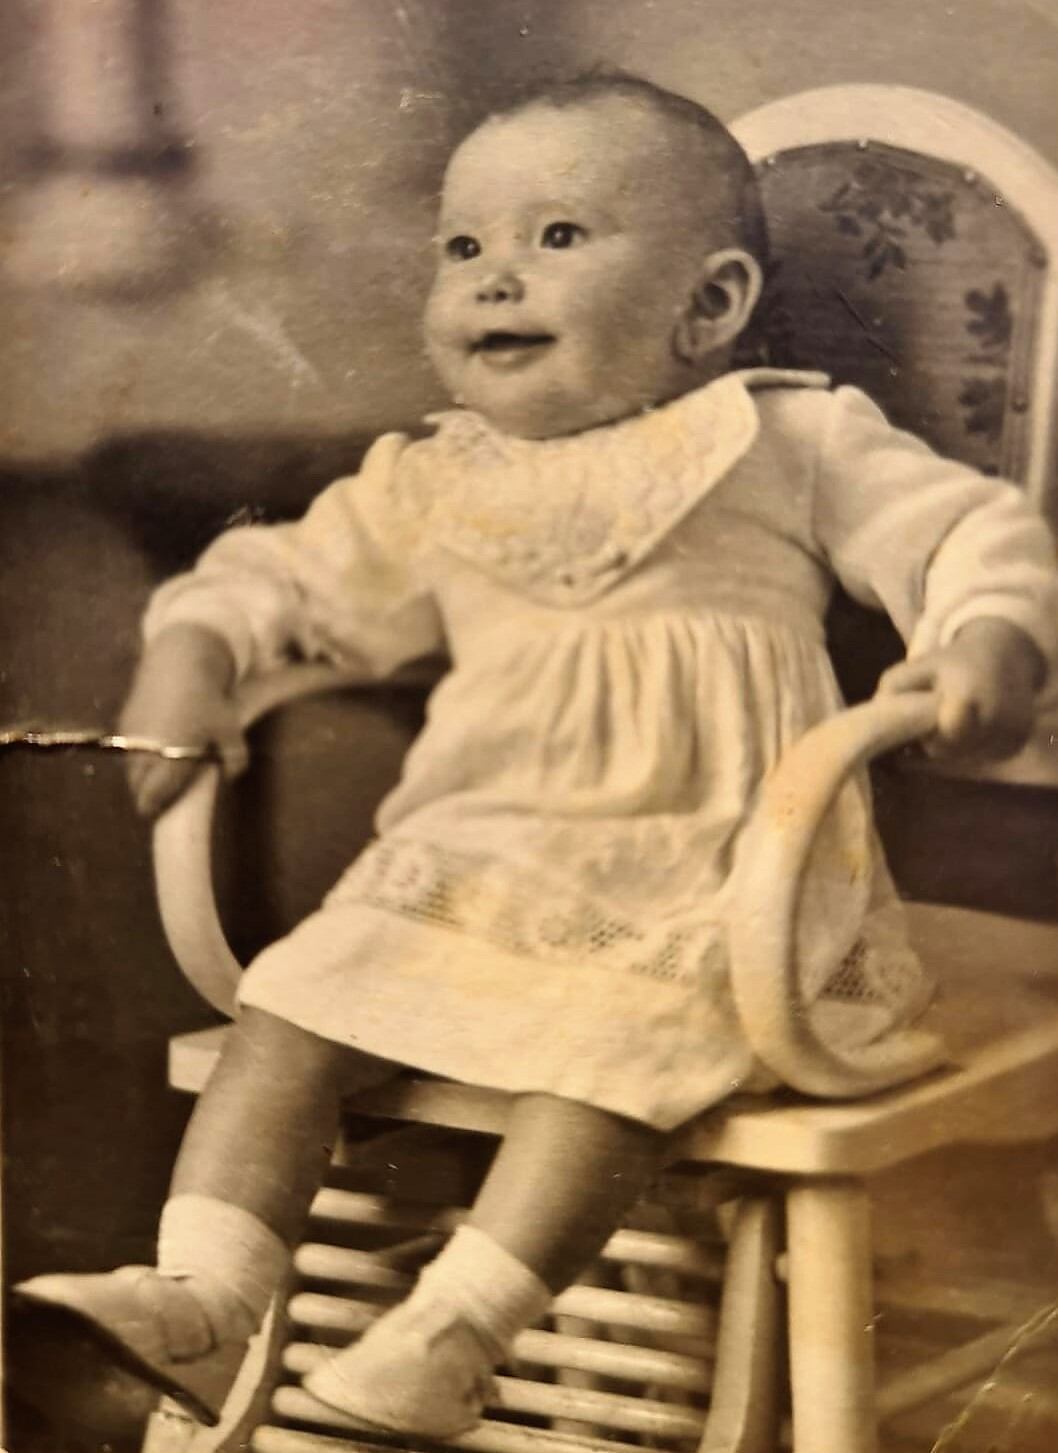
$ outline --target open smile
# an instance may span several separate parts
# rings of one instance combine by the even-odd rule
[[[534,359],[556,342],[555,336],[547,333],[520,333],[503,330],[489,330],[471,344],[471,352],[490,367],[505,368],[518,367]]]

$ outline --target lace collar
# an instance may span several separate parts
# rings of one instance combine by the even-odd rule
[[[431,503],[429,529],[434,542],[478,566],[502,583],[549,605],[577,606],[599,596],[638,565],[748,451],[760,425],[750,390],[770,386],[825,386],[825,374],[759,369],[726,375],[659,408],[575,435],[533,442],[501,434],[476,414],[458,409],[430,416],[437,433],[411,453]]]

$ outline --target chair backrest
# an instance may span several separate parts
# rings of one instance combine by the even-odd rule
[[[1058,521],[1054,414],[1058,337],[1058,175],[1035,151],[988,118],[943,96],[895,86],[853,85],[822,88],[768,104],[742,117],[732,128],[758,168],[772,237],[773,261],[756,345],[765,361],[788,366],[823,368],[837,381],[860,385],[900,424],[925,438],[943,453],[1021,482],[1052,522]]]

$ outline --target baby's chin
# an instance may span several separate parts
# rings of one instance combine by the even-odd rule
[[[454,402],[473,410],[500,432],[515,438],[538,441],[576,435],[647,412],[698,386],[699,379],[693,379],[683,388],[671,388],[631,395],[619,393],[594,395],[589,398],[550,397],[520,404],[508,402],[498,406],[493,402],[456,398]]]

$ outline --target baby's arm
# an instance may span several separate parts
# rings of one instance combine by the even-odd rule
[[[235,659],[223,637],[199,625],[177,623],[167,627],[146,646],[119,721],[121,733],[165,744],[216,752],[228,772],[238,771],[245,762],[246,750],[231,692],[235,677]],[[149,819],[156,816],[185,790],[202,764],[168,759],[144,752],[130,757],[128,779],[137,810]]]
[[[1025,745],[1032,728],[1036,697],[1046,675],[1046,663],[1040,648],[1024,631],[1002,618],[980,617],[965,624],[947,645],[894,666],[883,675],[878,689],[885,693],[935,691],[938,701],[938,730],[935,748],[936,752],[999,759],[1013,755]]]
[[[1030,734],[1036,698],[1058,656],[1058,580],[1053,543],[1046,526],[1020,489],[940,456],[915,437],[892,427],[859,390],[842,388],[831,397],[814,496],[814,528],[840,580],[858,601],[887,611],[908,644],[908,659],[882,677],[884,691],[934,690],[938,695],[939,727],[936,748],[1000,758],[1017,752]]]
[[[327,659],[361,671],[365,678],[383,679],[404,662],[443,648],[442,623],[430,589],[420,579],[416,562],[421,526],[408,514],[397,471],[407,440],[392,434],[379,440],[364,459],[360,475],[337,481],[319,496],[296,524],[246,526],[225,533],[208,549],[193,570],[166,583],[154,595],[145,620],[146,647],[121,719],[122,730],[176,745],[213,750],[230,770],[237,770],[246,757],[233,699],[238,683],[295,659]],[[185,788],[197,771],[195,762],[176,762],[145,754],[132,761],[129,778],[138,810],[155,816]]]

